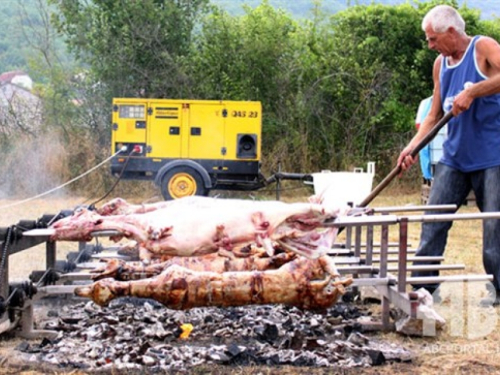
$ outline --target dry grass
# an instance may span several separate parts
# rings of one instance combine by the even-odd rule
[[[500,334],[495,320],[495,325],[487,334],[475,339],[469,338],[465,335],[457,336],[446,330],[437,337],[421,338],[405,337],[395,333],[379,334],[379,338],[401,344],[416,351],[419,355],[412,364],[394,364],[372,369],[357,370],[343,373],[378,374],[390,373],[399,374],[473,374],[500,373]],[[467,268],[460,273],[484,274],[481,250],[482,234],[481,221],[456,221],[450,233],[449,243],[445,254],[446,264],[463,263]],[[60,210],[72,208],[86,200],[80,197],[63,197],[42,199],[17,206],[5,207],[15,202],[8,200],[0,200],[0,226],[12,225],[20,220],[33,220],[47,213],[55,213]],[[12,256],[10,262],[10,273],[13,278],[25,278],[31,270],[44,268],[45,264],[44,249],[42,245]],[[257,374],[298,374],[306,371],[313,375],[332,373],[321,369],[299,369],[284,367],[282,368],[235,368],[207,369],[198,373]],[[401,206],[411,204],[420,204],[420,198],[418,193],[406,194],[400,191],[391,190],[384,193],[372,202],[371,207]],[[410,224],[409,241],[414,248],[418,245],[420,234],[420,224]],[[65,252],[73,251],[78,247],[73,243],[59,243],[58,258],[64,260]],[[474,332],[474,321],[466,322],[470,314],[468,310],[455,313],[465,319],[466,329],[463,333]],[[489,309],[489,318],[500,315],[500,309]],[[16,341],[2,341],[0,347],[16,346]],[[16,370],[1,367],[0,374],[14,374]],[[464,207],[460,212],[478,212],[474,207]],[[391,231],[391,241],[397,241],[397,231]],[[124,197],[133,202],[145,201],[145,199]],[[298,197],[285,197],[285,200],[298,200]],[[38,374],[35,372],[24,372],[24,374]]]

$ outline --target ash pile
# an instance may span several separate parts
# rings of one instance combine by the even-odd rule
[[[377,366],[392,361],[412,361],[413,353],[398,345],[381,342],[369,337],[362,330],[360,319],[370,319],[367,307],[341,303],[319,313],[281,305],[268,305],[227,308],[197,308],[184,311],[171,310],[154,301],[125,298],[113,301],[108,307],[103,308],[91,302],[81,302],[46,311],[46,317],[39,319],[38,328],[58,331],[58,337],[52,340],[46,339],[21,343],[15,350],[22,352],[30,363],[42,363],[66,369],[78,369],[86,371],[121,370],[145,372],[178,371],[183,372],[200,365],[214,365],[240,366],[253,365],[277,366],[284,365],[335,368],[347,368]]]

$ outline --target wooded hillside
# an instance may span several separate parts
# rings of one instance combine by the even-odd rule
[[[47,0],[22,0],[20,1],[0,1],[0,42],[0,72],[19,69],[28,69],[28,61],[36,55],[35,51],[39,45],[35,35],[41,32],[46,35],[43,17],[40,13],[40,9],[45,8]],[[321,11],[327,14],[333,14],[346,9],[350,6],[375,4],[394,5],[413,2],[405,0],[330,0],[328,1],[319,1]],[[311,0],[268,0],[271,6],[282,9],[296,19],[312,17],[312,12],[315,2]],[[482,19],[491,19],[500,15],[500,0],[459,0],[458,5],[466,3],[469,8],[480,10]],[[233,15],[244,15],[244,5],[254,8],[263,2],[261,0],[212,0],[209,2],[219,7]],[[57,42],[57,48],[59,55],[69,61],[70,57],[66,55],[64,46],[57,36],[52,35]]]
[[[375,161],[381,175],[393,167],[396,156],[414,132],[415,113],[421,99],[430,95],[432,62],[437,55],[428,49],[420,27],[423,16],[433,5],[445,2],[457,7],[458,3],[453,0],[393,5],[356,5],[335,13],[318,10],[313,18],[300,19],[277,9],[267,2],[238,14],[209,6],[209,0],[149,0],[125,2],[121,0],[50,0],[52,15],[41,19],[39,24],[46,32],[30,51],[36,52],[29,62],[28,69],[38,81],[37,92],[44,101],[44,131],[34,135],[19,130],[17,135],[0,131],[0,144],[4,150],[14,152],[16,141],[51,133],[51,140],[56,139],[68,155],[57,160],[68,169],[59,176],[75,176],[110,155],[111,101],[113,97],[177,98],[262,101],[263,110],[263,169],[266,174],[275,171],[280,163],[284,171],[309,172],[324,169],[343,170]],[[497,20],[483,20],[475,9],[461,8],[469,34],[485,34],[500,39],[500,26]],[[60,58],[57,40],[66,39],[70,51],[77,64],[71,64]],[[15,162],[27,153],[24,145],[21,153],[3,166],[18,170]],[[101,181],[109,186],[112,178],[104,172]],[[47,11],[44,0],[31,0]]]
[[[361,5],[379,4],[386,5],[398,5],[407,3],[412,4],[416,3],[415,1],[405,0],[333,0],[325,1],[319,1],[322,11],[333,13],[346,9],[350,6]],[[295,0],[291,1],[283,0],[269,0],[269,4],[274,7],[284,9],[296,18],[311,17],[311,10],[314,5],[313,0]],[[473,0],[465,1],[461,0],[457,2],[460,5],[466,4],[469,8],[481,10],[481,18],[491,18],[500,16],[500,0]],[[261,0],[212,0],[212,3],[222,7],[232,14],[243,14],[243,4],[254,7],[261,3]]]

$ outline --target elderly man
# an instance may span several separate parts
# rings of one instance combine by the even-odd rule
[[[500,211],[500,46],[494,39],[484,36],[470,36],[465,33],[465,22],[459,13],[452,7],[440,4],[428,12],[422,23],[422,28],[425,33],[429,48],[441,53],[434,62],[433,71],[434,87],[432,105],[428,115],[421,125],[417,133],[401,153],[398,159],[398,163],[404,171],[416,162],[410,154],[415,146],[443,116],[445,112],[452,111],[454,117],[448,122],[448,137],[443,146],[443,155],[436,168],[428,204],[451,204],[462,205],[471,189],[474,191],[478,208],[483,212]],[[491,303],[500,305],[500,220],[491,219],[483,221],[483,262],[486,272],[494,276]],[[417,256],[439,256],[443,254],[452,222],[423,223]],[[412,274],[416,276],[437,275],[437,272],[426,271]],[[437,284],[424,285],[431,293],[437,288]]]

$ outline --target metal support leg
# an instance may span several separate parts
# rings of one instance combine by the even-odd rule
[[[55,241],[47,241],[46,244],[46,269],[53,269],[55,268],[56,258],[56,245]]]
[[[87,242],[83,241],[79,241],[78,244],[78,251],[80,252],[84,251],[87,245]]]
[[[362,227],[360,226],[356,226],[355,229],[355,245],[354,243],[355,249],[354,247],[355,253],[355,257],[358,257],[358,259],[361,255],[361,241]]]
[[[21,330],[19,334],[22,337],[26,339],[34,339],[44,337],[54,339],[59,335],[56,331],[42,330],[33,330],[33,305],[31,301],[26,303],[26,304],[22,312],[21,321]]]
[[[366,257],[365,261],[366,265],[372,265],[373,261],[373,228],[372,224],[367,226],[366,237]]]
[[[384,224],[381,228],[381,244],[380,265],[380,269],[379,278],[386,278],[387,274],[388,242],[389,229],[388,225]],[[390,294],[388,292],[387,295],[384,295],[381,302],[382,324],[384,330],[391,330],[390,319],[390,300],[387,296]],[[386,287],[389,288],[389,286]]]
[[[0,266],[3,262],[4,268],[2,271],[2,276],[0,282],[0,298],[7,299],[9,292],[9,286],[8,282],[9,278],[9,257],[7,253],[6,258],[2,260],[2,252],[0,252]],[[6,312],[0,316],[0,334],[11,329],[12,329],[11,323]],[[0,245],[1,245],[0,250],[2,250],[5,243],[1,242]]]
[[[9,293],[9,256],[7,253],[5,259],[2,259],[2,254],[0,251],[0,266],[3,262],[4,266],[4,267],[2,271],[2,277],[0,281],[0,297],[7,298]],[[5,245],[4,241],[0,244],[1,245],[0,250],[2,250]]]
[[[398,266],[399,271],[398,276],[398,291],[401,293],[406,293],[406,287],[407,257],[408,223],[408,219],[403,217],[399,223],[399,239],[400,247],[399,245]]]
[[[350,251],[352,251],[352,228],[351,226],[347,226],[346,229],[346,249]]]

